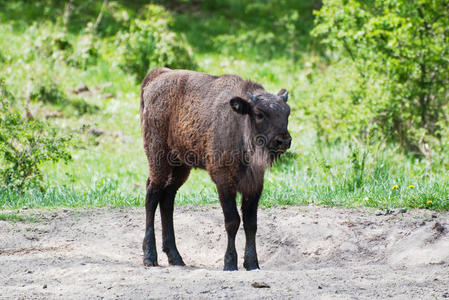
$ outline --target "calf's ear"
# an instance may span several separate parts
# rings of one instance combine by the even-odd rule
[[[287,102],[288,98],[288,91],[285,89],[281,89],[278,93],[277,95],[281,97],[281,99],[285,102]]]
[[[249,102],[239,97],[235,97],[230,100],[230,102],[231,108],[236,112],[243,115],[245,114],[249,114],[251,109]]]

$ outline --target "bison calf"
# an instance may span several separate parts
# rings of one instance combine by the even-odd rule
[[[176,192],[187,179],[191,168],[201,168],[207,170],[217,187],[220,203],[223,210],[228,242],[224,262],[224,270],[237,270],[237,255],[235,247],[235,237],[240,224],[240,218],[236,205],[236,192],[242,193],[242,213],[246,242],[243,265],[248,270],[259,268],[256,250],[255,238],[257,227],[257,207],[263,188],[264,172],[274,159],[290,147],[291,137],[287,129],[290,108],[286,103],[289,93],[283,89],[276,95],[266,92],[262,86],[235,75],[216,76],[185,70],[172,70],[165,68],[158,68],[151,71],[144,80],[141,89],[140,115],[145,149],[149,165],[149,174],[146,184],[146,230],[143,243],[144,265],[157,266],[157,254],[155,242],[154,223],[155,211],[159,203],[162,222],[163,251],[167,254],[169,263],[173,265],[185,265],[176,247],[173,223],[173,209]]]

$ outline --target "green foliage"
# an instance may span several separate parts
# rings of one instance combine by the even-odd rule
[[[82,98],[69,98],[61,89],[56,82],[49,79],[44,78],[40,78],[34,85],[30,94],[30,99],[35,102],[40,102],[44,104],[50,104],[57,107],[62,110],[70,114],[80,115],[87,114],[91,114],[96,113],[100,108],[96,105],[91,104]]]
[[[27,188],[41,184],[43,179],[40,170],[42,163],[49,161],[56,162],[60,160],[67,161],[72,159],[68,149],[70,137],[60,137],[57,129],[50,127],[46,124],[37,120],[29,120],[25,119],[12,109],[7,98],[5,97],[3,80],[0,84],[1,93],[0,98],[1,102],[0,115],[0,156],[1,160],[0,177],[3,186],[21,191]]]
[[[140,206],[144,205],[145,183],[148,172],[138,120],[138,84],[149,68],[161,65],[188,67],[193,58],[178,54],[193,46],[199,70],[213,74],[235,73],[263,84],[268,91],[275,92],[286,87],[290,93],[289,105],[292,109],[288,127],[293,138],[292,148],[280,158],[266,175],[261,206],[301,204],[334,205],[352,207],[449,209],[449,134],[449,127],[444,117],[440,118],[433,138],[426,132],[420,147],[427,155],[418,158],[408,155],[384,137],[399,141],[399,135],[391,129],[393,117],[387,115],[393,99],[396,77],[388,74],[389,54],[377,49],[380,42],[367,43],[375,38],[362,36],[353,58],[338,39],[331,39],[330,29],[317,29],[317,33],[328,38],[328,48],[320,48],[310,34],[313,24],[313,9],[319,9],[321,1],[289,0],[259,0],[253,1],[223,0],[215,1],[167,0],[154,1],[160,5],[145,6],[149,1],[108,1],[98,0],[72,1],[73,8],[67,11],[68,1],[18,1],[2,1],[0,13],[0,73],[9,87],[2,92],[10,104],[8,110],[11,114],[0,113],[2,121],[0,133],[22,152],[30,143],[31,133],[19,134],[34,131],[33,138],[41,140],[39,153],[46,159],[51,155],[43,140],[50,144],[65,132],[53,128],[64,128],[84,144],[72,149],[60,146],[52,150],[70,149],[74,159],[65,164],[63,157],[56,165],[50,160],[38,162],[38,183],[25,183],[21,191],[13,183],[8,186],[0,184],[0,208],[64,206]],[[200,170],[194,170],[177,195],[176,204],[201,204],[218,203],[217,191],[208,174]],[[349,11],[340,17],[344,19],[364,13],[379,16],[384,11],[371,9],[376,2],[364,1],[357,11]],[[14,164],[0,155],[1,170],[11,169]],[[74,95],[71,91],[84,84],[89,87],[89,92]],[[31,112],[27,118],[41,119],[51,115],[45,122],[26,119],[16,113]],[[402,118],[410,107],[400,103],[398,116]],[[363,16],[350,24],[363,26],[365,20]],[[420,117],[412,124],[401,122],[409,128],[414,128]],[[343,39],[350,41],[354,36],[348,33]],[[4,127],[6,120],[17,125]],[[320,15],[318,28],[324,24]],[[341,5],[355,3],[348,0]],[[329,7],[329,0],[322,11]],[[415,51],[423,48],[417,45]]]
[[[173,27],[176,31],[185,33],[190,44],[198,51],[204,53],[210,52],[237,57],[261,61],[270,59],[287,58],[296,62],[301,58],[302,51],[309,50],[313,42],[310,38],[309,33],[313,26],[313,9],[319,8],[321,1],[317,0],[308,1],[286,0],[243,1],[235,0],[224,0],[216,1],[209,0],[199,2],[194,5],[183,5],[178,1],[171,2],[171,6],[177,7]],[[157,2],[167,5],[167,1],[162,0]]]
[[[51,104],[58,105],[66,104],[67,100],[66,95],[60,90],[56,84],[52,82],[48,84],[42,83],[40,84],[36,84],[33,91],[31,91],[30,95],[30,99],[34,101],[38,101]]]
[[[119,48],[121,45],[121,66],[124,70],[135,74],[138,81],[142,80],[149,70],[159,66],[184,69],[193,69],[196,65],[193,59],[192,52],[189,46],[180,35],[173,32],[168,28],[171,21],[171,16],[162,6],[150,4],[145,6],[139,18],[133,19],[128,30],[121,32],[119,40]]]
[[[73,50],[73,45],[69,40],[67,35],[60,29],[50,23],[42,23],[40,24],[36,23],[28,28],[28,34],[31,39],[32,37],[32,48],[30,48],[28,52],[29,56],[29,59],[32,59],[36,54],[41,56],[55,60],[65,60],[69,57]]]
[[[20,222],[24,222],[26,219],[22,216],[21,216],[16,213],[0,213],[0,221],[7,221],[13,223]]]
[[[98,61],[100,57],[100,54],[98,50],[99,44],[95,35],[88,31],[86,34],[79,35],[74,43],[75,43],[74,51],[71,54],[67,61],[68,64],[79,68],[86,69],[88,66],[95,65]]]
[[[99,107],[88,102],[84,99],[82,98],[75,98],[71,100],[70,100],[69,104],[79,115],[88,114],[94,114],[98,112],[99,111]]]
[[[5,57],[0,50],[0,63],[5,63],[6,62],[6,58]]]
[[[351,160],[350,158],[352,169],[352,181],[349,183],[351,188],[355,190],[362,187],[364,182],[365,169],[365,165],[367,156],[367,152],[360,149],[360,147],[353,148],[352,144],[350,144],[351,146]]]
[[[367,101],[367,93],[373,98],[378,99],[383,96],[381,89],[372,89],[368,91],[362,88],[362,79],[354,66],[344,59],[327,66],[321,58],[313,57],[307,62],[305,70],[307,77],[304,79],[306,83],[304,87],[295,87],[296,94],[307,101],[300,101],[292,104],[296,108],[304,112],[303,120],[309,124],[315,129],[318,142],[320,146],[337,143],[352,143],[353,139],[364,141],[372,135],[376,135],[374,119],[375,115]]]
[[[29,214],[20,214],[17,212],[9,212],[11,213],[5,212],[7,213],[0,213],[0,221],[6,221],[12,223],[18,223],[16,222],[25,223],[31,223],[38,222],[39,218],[33,215]]]
[[[84,30],[84,32],[75,38],[64,30],[64,29],[46,21],[45,23],[35,23],[27,29],[29,35],[32,39],[32,47],[28,51],[28,59],[32,59],[35,55],[48,58],[53,61],[63,62],[75,67],[84,69],[90,65],[96,64],[100,56],[100,55],[97,49],[99,45],[95,36],[92,31],[92,23],[88,23],[88,25]]]
[[[361,89],[365,90],[362,99],[369,110],[374,113],[374,122],[378,128],[389,140],[398,142],[407,149],[413,151],[421,150],[422,144],[432,136],[440,136],[440,132],[447,124],[447,105],[449,98],[449,62],[447,58],[449,51],[449,1],[422,1],[390,0],[384,1],[326,0],[317,15],[315,34],[324,38],[326,44],[342,51],[352,60],[362,77]],[[380,88],[384,90],[384,98],[373,97],[369,92]]]

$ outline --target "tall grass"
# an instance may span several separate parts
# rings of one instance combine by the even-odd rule
[[[395,163],[401,158],[393,149],[384,149],[381,154],[371,152],[367,154],[364,169],[360,171],[360,165],[354,161],[353,149],[343,145],[324,148],[332,153],[318,153],[313,151],[301,153],[289,152],[280,159],[266,175],[264,192],[261,201],[261,205],[268,206],[302,204],[310,204],[355,207],[365,206],[385,209],[410,208],[449,209],[449,178],[441,174],[435,174],[426,167],[425,163],[421,166],[412,161],[402,160],[399,166]],[[62,206],[82,207],[87,206],[142,206],[144,202],[144,184],[147,172],[143,153],[140,142],[136,142],[132,150],[113,148],[101,153],[93,153],[88,150],[80,150],[75,161],[67,165],[48,166],[48,188],[44,191],[33,190],[22,194],[9,190],[0,190],[0,207],[6,208],[29,207]],[[192,172],[188,181],[179,191],[176,204],[199,204],[218,203],[216,188],[205,171],[197,170]]]

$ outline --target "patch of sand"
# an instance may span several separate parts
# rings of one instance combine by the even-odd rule
[[[387,215],[377,215],[371,210],[300,206],[260,209],[257,242],[261,270],[248,272],[243,269],[244,232],[242,225],[236,238],[240,272],[221,272],[226,244],[226,236],[220,206],[176,207],[174,219],[178,247],[187,267],[170,267],[161,247],[160,218],[156,221],[159,267],[146,268],[142,264],[141,244],[144,232],[144,208],[69,210],[35,210],[25,212],[37,215],[42,221],[35,223],[10,223],[0,220],[0,299],[92,299],[96,298],[119,299],[212,299],[234,298],[247,299],[367,299],[378,298],[429,299],[449,297],[449,214],[445,212],[433,212],[418,210]]]

